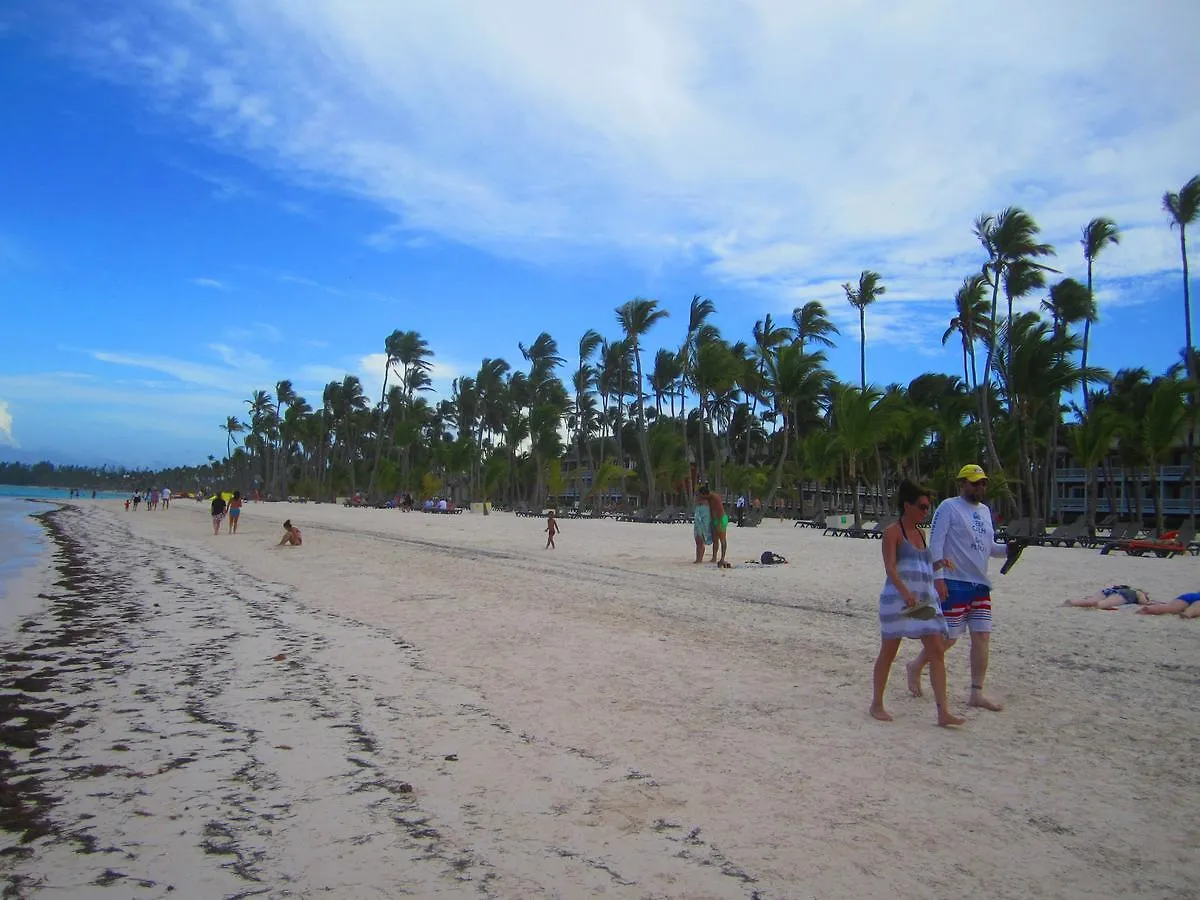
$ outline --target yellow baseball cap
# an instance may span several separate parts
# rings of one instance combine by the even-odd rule
[[[958,472],[957,479],[962,480],[966,480],[972,483],[988,479],[987,473],[979,465],[973,464],[966,464]]]

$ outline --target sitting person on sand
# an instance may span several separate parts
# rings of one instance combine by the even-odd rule
[[[952,714],[949,705],[944,654],[948,627],[935,591],[933,557],[919,525],[927,517],[931,504],[929,491],[905,479],[899,487],[897,498],[900,519],[885,529],[882,538],[882,553],[886,578],[879,602],[881,644],[873,672],[873,697],[869,711],[871,716],[881,721],[893,721],[884,706],[884,695],[892,667],[904,638],[919,639],[923,645],[923,655],[929,662],[930,680],[937,706],[937,724],[944,727],[962,725],[965,720]]]
[[[1184,593],[1169,601],[1152,601],[1140,607],[1137,612],[1141,614],[1156,615],[1166,615],[1177,614],[1186,619],[1200,618],[1200,592]]]
[[[284,534],[277,546],[301,546],[302,540],[300,529],[292,525],[290,519],[283,522]]]
[[[1102,589],[1089,597],[1064,601],[1064,606],[1084,608],[1092,608],[1104,610],[1114,610],[1126,605],[1136,605],[1145,606],[1153,602],[1145,591],[1125,585],[1114,585]]]

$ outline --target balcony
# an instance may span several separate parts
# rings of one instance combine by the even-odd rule
[[[1055,478],[1058,483],[1073,482],[1085,482],[1087,475],[1087,469],[1080,467],[1064,467],[1055,470]],[[1171,465],[1158,467],[1158,477],[1160,481],[1168,482],[1188,479],[1188,466]],[[1139,480],[1148,481],[1150,476],[1148,470],[1131,470],[1129,474],[1129,481]],[[1095,476],[1098,483],[1106,483],[1106,471],[1101,465],[1095,469]],[[1118,466],[1112,470],[1115,483],[1123,480],[1125,474]]]

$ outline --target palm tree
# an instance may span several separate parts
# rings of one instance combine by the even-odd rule
[[[860,528],[862,523],[861,493],[859,489],[860,461],[883,440],[889,427],[889,411],[881,404],[882,394],[875,388],[861,389],[840,384],[835,390],[831,413],[834,429],[840,446],[846,457],[850,487],[854,495],[855,528]]]
[[[941,338],[943,346],[955,332],[960,335],[963,349],[964,383],[977,390],[978,382],[975,349],[975,342],[990,339],[993,330],[988,314],[988,307],[984,292],[987,279],[981,274],[977,274],[964,279],[955,296],[956,315],[950,320],[949,326]]]
[[[1190,309],[1190,292],[1186,237],[1186,227],[1200,218],[1200,174],[1191,178],[1178,193],[1166,192],[1163,197],[1163,207],[1170,217],[1172,228],[1179,226],[1184,294],[1185,332],[1185,348],[1188,378],[1192,381],[1191,403],[1194,407],[1200,404],[1200,398],[1196,397],[1195,386],[1200,380],[1194,364]],[[1196,456],[1194,444],[1194,428],[1188,434],[1189,477],[1193,507],[1190,517],[1194,518],[1194,506],[1196,491]]]
[[[1167,462],[1174,451],[1187,426],[1188,412],[1185,397],[1188,387],[1185,383],[1172,378],[1160,378],[1157,382],[1141,422],[1143,443],[1146,456],[1150,463],[1151,488],[1155,501],[1157,531],[1161,535],[1164,529],[1164,511],[1160,487],[1159,466]]]
[[[749,368],[742,382],[743,389],[752,402],[747,412],[750,420],[754,420],[757,415],[757,408],[768,360],[780,346],[794,337],[794,332],[790,327],[776,325],[768,312],[763,320],[756,321],[753,330],[754,343],[750,346]],[[743,465],[749,466],[750,460],[751,439],[754,429],[747,426],[745,430],[744,455]]]
[[[990,319],[994,326],[997,322],[999,290],[1008,269],[1018,261],[1031,260],[1053,255],[1053,246],[1036,240],[1041,229],[1029,214],[1019,208],[1009,207],[996,214],[985,214],[976,219],[974,231],[988,256],[982,270],[992,288],[991,312]],[[1001,472],[1000,459],[996,449],[990,410],[990,396],[987,385],[993,371],[996,342],[992,340],[989,345],[985,369],[985,388],[979,392],[982,424],[991,467]]]
[[[847,283],[842,285],[848,301],[858,310],[860,322],[860,389],[866,391],[865,366],[865,309],[870,305],[880,296],[886,292],[886,287],[882,285],[879,273],[869,270],[864,270],[860,275],[857,287]]]
[[[768,505],[773,502],[780,483],[785,463],[789,457],[789,442],[791,433],[796,429],[803,412],[816,409],[820,397],[828,387],[830,376],[824,365],[826,358],[823,352],[805,353],[798,341],[778,348],[766,357],[766,394],[772,399],[774,410],[781,420],[782,434],[782,448],[768,484],[766,499]]]
[[[706,321],[715,311],[715,305],[712,300],[695,294],[690,302],[688,326],[684,341],[679,351],[682,373],[679,384],[680,404],[680,414],[686,446],[687,434],[686,398],[689,388],[694,388],[696,363],[699,346],[706,340],[715,339],[718,335],[717,329]]]
[[[1191,330],[1189,275],[1186,238],[1186,227],[1200,218],[1200,175],[1196,175],[1185,184],[1179,193],[1168,192],[1163,195],[1163,207],[1170,217],[1172,228],[1178,226],[1180,234],[1180,242],[1183,273],[1185,328],[1185,347],[1189,352],[1193,346]],[[1195,381],[1197,373],[1189,366],[1188,376]]]
[[[1097,499],[1095,470],[1108,455],[1119,426],[1118,418],[1108,408],[1098,406],[1083,415],[1082,421],[1067,432],[1067,443],[1072,455],[1085,468],[1085,516],[1089,535],[1094,535],[1096,524],[1096,513]]]
[[[228,416],[225,423],[220,428],[227,432],[227,459],[232,459],[234,435],[245,431],[245,425],[235,416]]]
[[[1096,316],[1096,307],[1093,286],[1093,264],[1095,259],[1105,247],[1120,243],[1120,233],[1117,225],[1112,219],[1105,217],[1095,217],[1083,229],[1081,241],[1087,266],[1087,293],[1090,303],[1088,314],[1084,319],[1084,328],[1082,346],[1081,368],[1086,369],[1090,342],[1090,327]],[[1090,404],[1090,395],[1085,386],[1084,395],[1085,410]]]
[[[374,460],[367,490],[368,496],[373,496],[383,447],[384,434],[387,430],[384,423],[385,413],[385,402],[388,395],[388,383],[390,374],[400,352],[405,333],[397,329],[392,332],[385,340],[385,362],[380,401],[378,409],[379,423],[377,430]]]
[[[655,477],[650,458],[645,411],[645,388],[641,360],[641,340],[654,324],[668,316],[668,311],[658,308],[657,300],[634,298],[616,309],[617,319],[625,335],[625,340],[633,354],[637,381],[636,393],[639,425],[638,439],[645,476],[649,507],[653,512],[657,502]]]
[[[831,349],[835,344],[830,335],[840,335],[839,330],[828,317],[827,311],[819,301],[809,301],[802,306],[794,308],[792,314],[794,327],[795,339],[803,348],[809,343],[817,344]]]

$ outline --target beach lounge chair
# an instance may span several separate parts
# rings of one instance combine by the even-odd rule
[[[1126,544],[1135,539],[1141,527],[1135,523],[1115,523],[1112,527],[1109,537],[1099,541],[1100,555],[1107,555],[1115,549],[1123,549]]]
[[[1169,558],[1176,555],[1191,554],[1191,546],[1196,533],[1195,525],[1188,521],[1179,530],[1166,532],[1158,539],[1132,539],[1117,547],[1132,556],[1155,556],[1159,558]]]
[[[1081,517],[1070,523],[1060,526],[1039,541],[1040,545],[1060,547],[1086,546],[1089,539],[1086,517]]]
[[[764,514],[761,509],[749,509],[745,513],[740,527],[757,527],[763,520]]]

